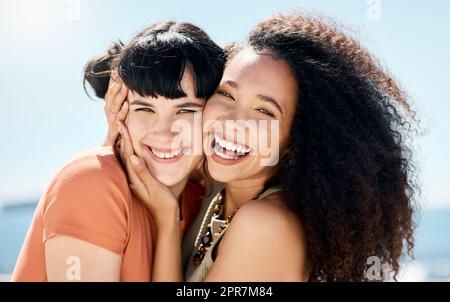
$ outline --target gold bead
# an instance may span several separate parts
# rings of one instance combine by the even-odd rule
[[[213,208],[213,212],[216,214],[219,214],[221,210],[221,206],[219,205],[215,205],[214,210]]]

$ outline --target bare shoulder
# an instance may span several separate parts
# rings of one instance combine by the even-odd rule
[[[207,279],[211,281],[300,281],[305,280],[304,276],[306,256],[306,242],[302,225],[296,213],[287,206],[281,195],[273,194],[266,198],[252,201],[242,206],[229,225],[226,233],[220,245],[215,263]]]
[[[255,200],[251,201],[243,206],[238,212],[233,220],[233,225],[237,233],[243,230],[255,232],[255,234],[262,233],[268,238],[275,240],[288,240],[291,242],[296,242],[301,243],[304,238],[304,232],[302,224],[297,214],[288,206],[286,201],[282,195],[276,193],[270,195],[263,199]]]

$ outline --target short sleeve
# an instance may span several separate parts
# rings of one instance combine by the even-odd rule
[[[45,204],[42,215],[43,229],[43,242],[57,235],[65,235],[89,242],[93,244],[111,251],[122,256],[124,251],[129,231],[128,224],[130,197],[125,175],[117,164],[112,158],[106,158],[100,156],[85,156],[73,161],[64,167],[54,178],[45,192]]]

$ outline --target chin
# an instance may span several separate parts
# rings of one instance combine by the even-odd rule
[[[152,176],[162,184],[168,187],[174,186],[175,185],[182,181],[183,177],[180,176],[180,173],[177,173],[177,171],[168,171],[165,169],[163,170],[155,168],[150,166],[149,169]]]
[[[175,185],[179,183],[184,179],[179,177],[181,176],[179,175],[169,175],[166,173],[164,174],[156,174],[155,177],[159,182],[168,187],[174,186]]]
[[[225,183],[233,181],[240,179],[242,175],[241,173],[237,173],[230,171],[227,174],[226,168],[220,167],[215,165],[213,168],[209,163],[208,165],[208,171],[211,177],[216,181],[223,183]]]

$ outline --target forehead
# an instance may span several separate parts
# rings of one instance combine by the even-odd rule
[[[240,51],[229,63],[225,70],[223,81],[231,80],[237,83],[240,89],[251,91],[255,94],[261,94],[270,96],[278,100],[283,103],[290,102],[297,99],[298,91],[298,86],[293,72],[287,62],[281,59],[276,58],[267,52],[255,52],[252,48],[248,47]]]

